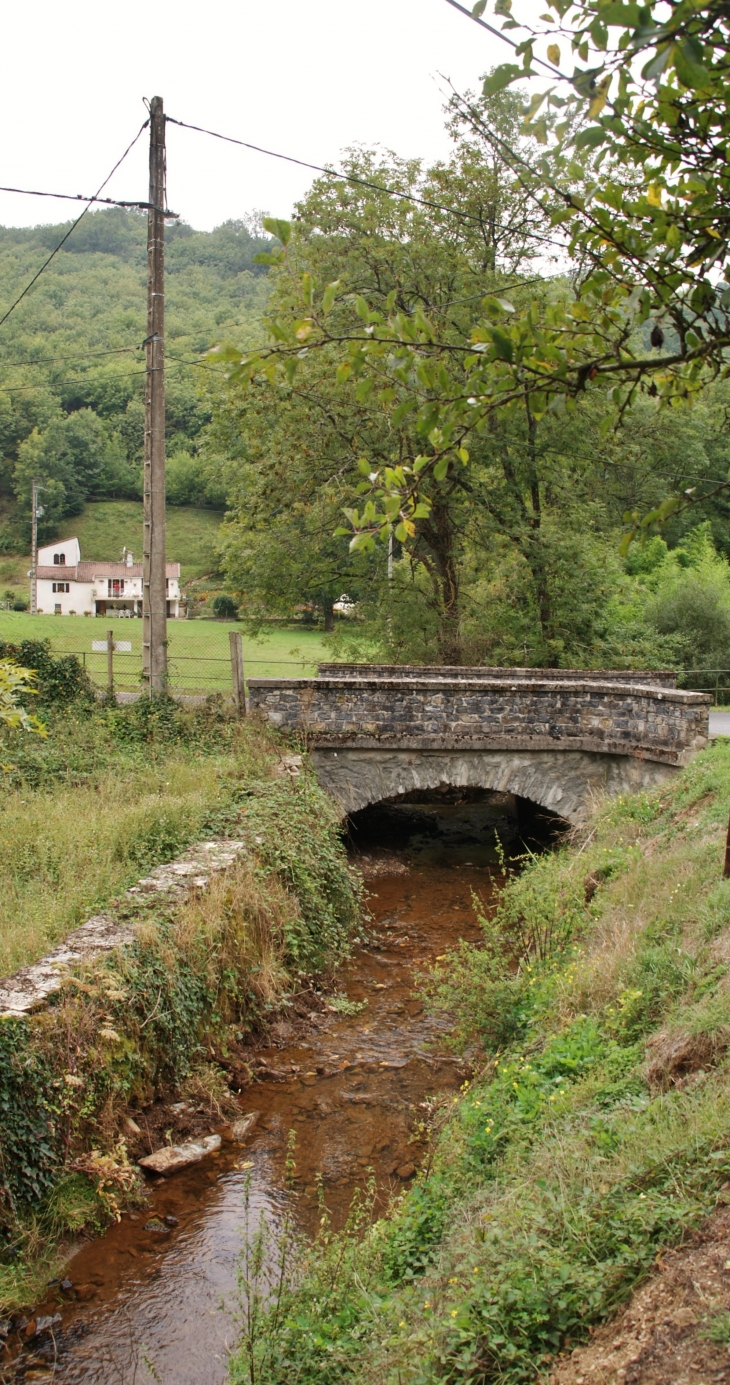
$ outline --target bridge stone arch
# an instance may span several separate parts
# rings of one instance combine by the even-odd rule
[[[675,773],[671,766],[628,757],[576,751],[420,751],[389,749],[315,749],[311,755],[319,782],[332,796],[345,817],[370,805],[419,790],[436,790],[446,788],[476,788],[509,793],[528,800],[575,825],[584,821],[601,798],[653,788]]]
[[[707,743],[709,695],[675,689],[675,674],[663,672],[555,671],[325,665],[315,679],[249,679],[249,709],[284,730],[295,732],[312,756],[321,785],[330,792],[344,815],[415,790],[472,787],[515,793],[576,824],[586,819],[598,798],[650,788],[664,781]]]

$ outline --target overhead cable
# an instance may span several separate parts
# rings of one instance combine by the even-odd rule
[[[93,377],[86,375],[81,377],[68,378],[52,381],[36,382],[32,384],[28,384],[13,386],[0,386],[0,393],[14,393],[45,388],[56,388],[68,385],[94,383]],[[127,372],[120,372],[95,378],[100,382],[108,382],[137,375],[141,376],[146,374],[146,369]],[[3,364],[0,360],[0,369]]]
[[[49,358],[28,358],[16,361],[6,361],[0,355],[0,369],[9,368],[17,368],[30,365],[48,364],[60,362],[84,360],[99,357],[126,353],[143,349],[138,345],[130,345],[125,347],[109,349],[95,352],[89,352],[67,356],[57,356]]]
[[[0,327],[4,324],[15,309],[26,296],[63,246],[89,210],[94,201],[98,199],[112,177],[131,151],[150,121],[145,120],[136,135],[102,183],[93,198],[88,199],[86,205],[81,213],[22,291],[0,319]]]
[[[448,4],[496,37],[517,51],[518,45],[514,40],[475,14],[456,0],[445,0]],[[567,81],[573,84],[573,79],[556,68],[538,57],[533,56],[531,62],[546,70],[555,79]],[[525,72],[523,76],[528,77],[531,73]]]
[[[338,170],[319,165],[198,126],[174,118],[166,114],[165,120],[176,125],[252,151],[306,168],[331,178],[364,187],[403,200],[483,225],[484,218],[476,214],[435,202],[429,199],[388,187],[377,182]]]
[[[0,192],[61,200],[95,203],[124,208],[134,208],[144,210],[162,211],[166,217],[174,217],[178,215],[165,209],[157,208],[151,202],[134,200],[120,200],[97,196],[88,196],[81,194],[67,194],[0,186]]]

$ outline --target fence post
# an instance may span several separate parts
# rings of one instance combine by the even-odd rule
[[[231,630],[229,635],[234,705],[238,716],[245,716],[246,711],[245,698],[244,671],[242,645],[242,637],[240,631]]]
[[[107,690],[110,700],[114,695],[114,668],[113,664],[114,644],[114,632],[108,629],[107,634]]]

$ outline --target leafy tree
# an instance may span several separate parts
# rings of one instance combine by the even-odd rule
[[[146,218],[117,208],[88,215],[4,327],[0,341],[0,550],[11,551],[27,541],[29,498],[27,465],[42,461],[51,486],[43,496],[48,518],[74,512],[89,497],[139,495],[144,435],[144,361],[141,347],[146,331]],[[267,295],[266,270],[255,263],[255,255],[271,243],[252,223],[232,222],[207,234],[177,224],[167,234],[167,452],[193,454],[210,415],[201,382],[210,372],[199,369],[199,354],[226,333],[243,344],[259,340],[259,323]],[[0,228],[0,302],[10,303],[68,227],[44,226],[33,228]],[[100,440],[91,459],[78,439],[69,438],[85,429]],[[222,504],[222,497],[206,495],[202,489],[195,502]],[[75,426],[63,424],[77,415],[84,421]]]
[[[233,620],[237,618],[238,613],[238,609],[234,600],[230,595],[223,593],[215,597],[212,604],[214,615],[220,619]]]
[[[661,562],[650,572],[650,586],[654,588],[654,594],[647,607],[647,618],[660,634],[673,636],[678,639],[684,667],[698,669],[730,669],[730,568],[726,560],[716,553],[710,537],[710,526],[706,523],[690,533],[682,546],[666,554]]]
[[[604,411],[607,433],[642,390],[665,406],[682,403],[726,371],[730,274],[725,277],[730,218],[723,156],[728,137],[728,19],[721,4],[621,4],[608,0],[551,0],[551,16],[514,18],[511,0],[498,6],[520,61],[504,64],[486,78],[481,99],[453,95],[454,117],[481,145],[485,156],[508,166],[543,238],[545,223],[571,268],[571,281],[546,293],[488,291],[463,348],[463,389],[453,390],[450,368],[456,349],[441,319],[427,308],[381,297],[364,285],[359,298],[359,324],[344,331],[335,311],[338,289],[312,277],[300,280],[298,316],[274,325],[274,352],[293,374],[303,342],[309,351],[336,341],[346,354],[351,379],[374,374],[381,388],[397,390],[421,437],[418,454],[382,471],[373,469],[370,502],[349,517],[357,537],[401,528],[409,539],[417,506],[434,504],[438,489],[494,417],[522,409],[526,397],[537,420],[556,409],[571,408],[584,393],[606,395],[613,409]],[[506,130],[494,117],[494,101],[512,83],[547,69],[556,76],[550,87],[527,98],[522,136]],[[631,537],[696,502],[682,491],[632,519]],[[281,241],[280,261],[297,262],[290,227],[270,225]],[[258,352],[242,359],[240,378],[256,374],[272,355]],[[576,62],[571,72],[559,71],[566,39]],[[478,0],[473,10],[478,21],[486,0]],[[720,476],[717,491],[730,484]]]
[[[41,530],[47,532],[59,518],[80,513],[86,500],[103,495],[135,495],[138,491],[138,474],[128,463],[118,438],[112,435],[92,409],[82,409],[54,419],[43,432],[36,430],[20,445],[14,475],[15,492],[29,510],[32,479],[39,476],[44,486]]]
[[[289,608],[312,589],[318,562],[335,557],[330,538],[342,506],[360,534],[353,547],[372,559],[366,580],[351,589],[342,549],[329,596],[356,592],[371,635],[391,657],[451,663],[473,662],[601,664],[607,646],[623,664],[625,648],[653,663],[666,661],[666,648],[636,612],[630,638],[621,618],[614,637],[606,607],[622,583],[615,534],[626,508],[654,504],[678,478],[697,483],[719,463],[725,449],[722,398],[698,417],[661,415],[645,397],[635,403],[620,434],[605,429],[606,401],[593,391],[574,409],[536,411],[527,388],[509,412],[491,416],[468,435],[469,448],[442,454],[433,469],[429,502],[406,504],[394,493],[424,473],[424,443],[436,447],[442,399],[463,402],[471,383],[470,339],[479,325],[484,288],[491,287],[497,312],[507,285],[512,299],[524,292],[544,303],[569,291],[566,283],[534,281],[533,267],[546,225],[514,186],[509,168],[495,156],[485,160],[454,120],[454,159],[426,174],[415,164],[365,153],[351,156],[347,169],[361,185],[319,179],[299,208],[293,227],[268,222],[286,240],[286,252],[273,255],[270,325],[289,362],[284,380],[264,353],[254,360],[228,350],[232,382],[252,381],[246,395],[233,391],[215,404],[214,436],[219,450],[233,458],[226,481],[233,508],[225,540],[227,570],[237,591],[260,598],[261,610]],[[439,331],[438,347],[399,369],[368,351],[371,304],[408,324],[427,320]],[[490,101],[491,120],[511,138],[519,138],[520,105],[511,93]],[[324,285],[326,336],[318,337],[315,316],[302,317],[302,297],[317,298],[316,284]],[[375,551],[369,531],[395,535],[396,561],[388,583],[385,550]],[[374,482],[385,487],[381,517],[370,500],[359,513],[356,489],[369,493]],[[425,205],[406,203],[389,192],[413,192]]]

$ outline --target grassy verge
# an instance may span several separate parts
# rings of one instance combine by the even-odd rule
[[[278,741],[259,725],[236,723],[214,706],[187,713],[169,703],[105,709],[84,701],[44,712],[50,733],[46,742],[15,736],[2,750],[14,754],[0,817],[0,887],[6,920],[3,958],[28,960],[98,905],[135,928],[135,942],[122,952],[76,969],[45,1011],[25,1019],[0,1020],[0,1312],[36,1300],[62,1239],[83,1227],[102,1227],[135,1192],[136,1182],[122,1134],[126,1108],[191,1082],[222,1092],[236,1043],[258,1028],[312,978],[325,979],[345,952],[358,922],[359,890],[346,864],[333,808],[308,771],[295,780],[282,772]],[[204,895],[176,907],[163,897],[115,898],[121,888],[156,863],[173,858],[192,840],[211,835],[244,839],[245,856]]]
[[[584,1339],[648,1273],[662,1249],[678,1241],[713,1209],[730,1177],[730,1099],[726,1053],[730,1039],[730,883],[720,879],[730,788],[730,742],[717,742],[661,792],[609,803],[577,844],[535,862],[507,887],[495,917],[483,920],[484,946],[462,946],[443,962],[429,984],[430,1003],[457,1013],[456,1041],[481,1056],[481,1072],[449,1110],[435,1109],[432,1161],[411,1191],[395,1200],[387,1217],[362,1235],[367,1198],[344,1235],[330,1238],[326,1224],[317,1245],[294,1256],[269,1313],[243,1313],[250,1328],[231,1364],[232,1381],[329,1385],[454,1385],[458,1382],[521,1382],[547,1375],[557,1352]],[[261,1287],[249,1280],[243,1285],[248,1308]]]
[[[187,714],[163,707],[150,717],[149,705],[116,709],[96,708],[85,700],[68,708],[39,708],[49,732],[46,740],[7,734],[0,739],[0,760],[3,764],[0,815],[0,973],[3,977],[40,956],[154,865],[174,858],[192,841],[215,833],[234,778],[254,774],[262,756],[256,737],[213,707]]]
[[[244,666],[246,677],[300,677],[315,675],[317,662],[331,658],[329,646],[318,631],[304,628],[272,628],[255,637],[249,636],[240,623],[212,620],[170,620],[167,625],[171,685],[176,693],[219,693],[229,698],[232,692],[229,635],[230,630],[243,631]],[[107,678],[107,656],[105,650],[92,650],[93,642],[106,641],[106,632],[110,622],[102,618],[87,619],[71,616],[38,615],[0,610],[0,640],[14,644],[29,640],[49,640],[51,649],[57,654],[75,654],[81,659],[89,675],[98,686],[105,687]],[[116,620],[112,621],[116,639],[131,644],[131,651],[116,652],[114,658],[115,682],[118,690],[139,691],[141,678],[142,638],[142,620]]]

